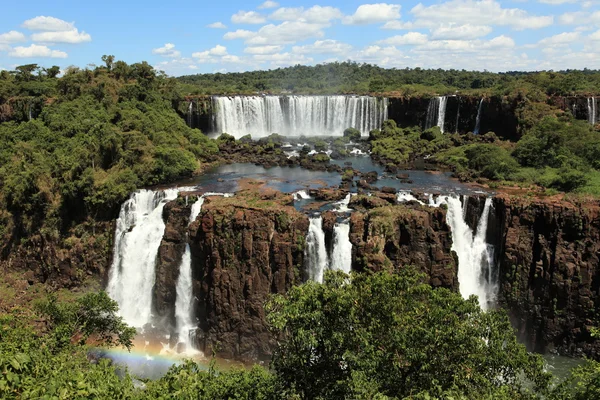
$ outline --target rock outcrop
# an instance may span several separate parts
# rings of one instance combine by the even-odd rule
[[[600,307],[600,202],[596,200],[573,202],[563,199],[531,199],[513,196],[499,195],[494,201],[500,237],[499,268],[501,305],[507,308],[520,337],[533,350],[542,352],[552,350],[570,354],[585,353],[596,358],[600,355],[600,343],[590,337],[590,328],[600,325],[598,314]]]
[[[246,360],[269,359],[274,343],[266,323],[264,305],[271,294],[284,293],[293,285],[300,283],[303,268],[304,240],[308,227],[308,218],[289,205],[290,196],[277,193],[260,193],[249,191],[239,193],[233,198],[208,198],[198,219],[190,226],[193,277],[195,284],[194,293],[198,299],[197,316],[200,322],[197,340],[200,348],[210,355],[211,349],[221,356]]]
[[[446,211],[442,208],[433,208],[420,205],[416,203],[390,206],[382,199],[382,203],[373,209],[366,212],[354,212],[351,217],[350,241],[353,245],[353,269],[360,271],[369,270],[377,271],[382,269],[395,270],[406,265],[415,265],[429,276],[431,284],[436,287],[444,287],[458,290],[457,271],[458,262],[456,256],[451,250],[452,241],[450,229],[446,222]]]

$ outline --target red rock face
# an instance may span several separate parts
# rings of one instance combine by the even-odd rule
[[[351,215],[351,223],[350,240],[353,245],[353,268],[358,271],[370,269],[376,271],[384,269],[395,270],[407,265],[415,265],[430,277],[430,282],[433,286],[450,288],[458,291],[457,270],[458,261],[455,254],[451,250],[452,241],[450,229],[446,222],[446,211],[440,208],[432,208],[415,204],[378,207],[365,213],[356,212]]]
[[[582,352],[597,357],[600,350],[600,343],[590,337],[590,327],[599,325],[598,315],[600,282],[599,260],[600,254],[600,205],[598,201],[584,201],[580,203],[565,201],[530,199],[501,195],[494,202],[499,223],[501,247],[499,263],[501,288],[500,301],[509,311],[519,335],[533,350],[540,351],[555,349],[567,353],[577,354]]]
[[[197,315],[200,321],[199,346],[210,355],[211,349],[221,356],[246,360],[269,359],[274,343],[265,321],[264,304],[272,293],[285,293],[292,285],[301,283],[304,238],[308,228],[308,218],[291,207],[265,203],[257,207],[241,204],[234,199],[207,199],[200,217],[191,227],[191,243],[193,276],[196,284],[195,292],[198,299]]]

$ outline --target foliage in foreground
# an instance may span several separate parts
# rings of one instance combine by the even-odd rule
[[[128,344],[128,336],[132,333],[115,314],[116,304],[102,292],[89,294],[69,303],[59,302],[52,296],[35,308],[42,314],[32,315],[26,309],[14,308],[12,313],[0,315],[0,398],[13,399],[214,399],[265,400],[288,399],[519,399],[579,400],[597,398],[600,394],[600,363],[591,362],[575,370],[571,377],[549,390],[549,374],[545,373],[540,356],[527,353],[517,341],[504,312],[482,313],[475,298],[463,300],[459,294],[443,289],[432,289],[409,267],[395,275],[384,273],[346,276],[340,273],[327,274],[325,284],[308,283],[292,289],[286,296],[276,296],[269,304],[269,319],[280,340],[270,371],[257,366],[247,370],[216,371],[213,363],[207,371],[191,361],[172,367],[163,378],[141,384],[105,359],[90,362],[84,342],[87,337],[108,345],[117,343]]]

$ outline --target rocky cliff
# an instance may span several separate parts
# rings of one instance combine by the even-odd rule
[[[418,267],[430,277],[430,283],[436,287],[445,287],[458,290],[457,271],[458,262],[456,256],[451,250],[452,241],[450,229],[446,222],[446,211],[442,208],[433,208],[416,204],[389,205],[383,200],[378,207],[366,212],[354,212],[351,217],[350,241],[353,245],[353,269],[358,271],[371,270],[375,271],[386,269],[393,271],[406,265],[414,265]],[[352,202],[360,202],[359,195]]]
[[[498,260],[500,283],[500,301],[508,310],[522,340],[536,351],[556,350],[567,354],[579,354],[583,352],[597,358],[600,353],[600,343],[590,338],[590,327],[600,325],[600,319],[597,312],[600,308],[600,204],[597,200],[579,201],[548,199],[531,199],[513,196],[500,195],[494,199],[498,230],[500,234]]]
[[[273,192],[250,192],[237,192],[234,198],[208,198],[198,219],[190,226],[193,277],[195,284],[194,293],[198,299],[197,316],[200,322],[197,340],[200,346],[208,355],[213,349],[221,356],[248,360],[269,358],[274,343],[265,322],[264,304],[270,294],[286,292],[293,285],[301,282],[303,262],[304,238],[308,229],[308,218],[293,208],[291,196]]]

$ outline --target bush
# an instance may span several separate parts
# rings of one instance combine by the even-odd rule
[[[480,176],[494,180],[505,180],[510,179],[511,175],[516,172],[519,166],[516,161],[504,148],[489,144],[479,144],[471,147],[464,151],[468,162],[469,168],[474,169]]]
[[[355,142],[360,140],[361,138],[361,133],[358,129],[352,128],[348,128],[344,130],[343,135],[344,137],[349,139],[351,141]]]

